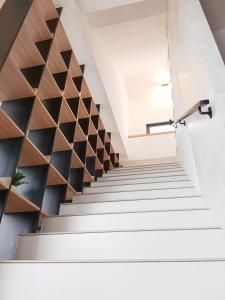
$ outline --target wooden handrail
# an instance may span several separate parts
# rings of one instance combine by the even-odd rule
[[[175,121],[174,122],[173,121],[174,125],[180,124],[185,125],[185,119],[187,118],[196,112],[198,112],[203,115],[208,115],[210,119],[211,117],[212,119],[212,110],[211,106],[209,106],[207,111],[202,111],[202,108],[209,105],[210,103],[208,99],[206,100],[202,100],[198,102],[194,105],[185,113]]]

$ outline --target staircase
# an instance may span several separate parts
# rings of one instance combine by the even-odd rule
[[[73,203],[62,204],[59,216],[46,217],[43,221],[41,233],[20,236],[17,249],[17,262],[1,264],[0,269],[0,299],[4,300],[25,299],[64,299],[95,300],[129,300],[160,300],[165,299],[178,300],[225,299],[225,243],[222,229],[211,219],[210,211],[196,191],[181,166],[174,162],[158,164],[127,167],[113,170],[84,190],[83,194],[75,197]],[[9,289],[12,282],[17,286],[13,289]]]

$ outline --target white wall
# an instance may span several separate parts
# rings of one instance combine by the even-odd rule
[[[193,105],[197,101],[205,99],[210,99],[213,111],[213,118],[210,119],[206,116],[201,116],[197,113],[189,119],[186,129],[180,126],[177,132],[177,137],[179,157],[193,181],[199,180],[202,195],[209,205],[215,213],[215,217],[223,224],[225,224],[225,204],[224,200],[225,196],[225,161],[224,157],[225,149],[225,136],[224,132],[225,120],[225,70],[223,62],[210,29],[198,0],[169,0],[169,24],[170,46],[170,57],[172,69],[172,77],[174,93],[175,116],[178,117]]]
[[[169,157],[175,157],[176,155],[176,144],[175,133],[171,133],[167,134],[157,135],[142,136],[144,137],[129,138],[128,143],[128,160],[132,161],[135,160],[142,160],[157,159]]]

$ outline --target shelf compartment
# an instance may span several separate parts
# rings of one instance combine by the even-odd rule
[[[47,186],[45,190],[42,206],[41,211],[48,215],[58,215],[59,213],[60,208],[60,204],[66,197],[66,185],[59,185],[61,186],[56,185],[54,186]]]
[[[50,53],[49,52],[48,63],[47,61],[48,67],[51,73],[59,73],[68,71],[67,65],[66,65],[64,60],[62,56],[55,43],[56,42],[53,42]]]
[[[45,65],[38,65],[40,66],[35,66],[21,69],[21,71],[24,76],[30,85],[33,89],[38,89],[41,79]]]
[[[89,125],[88,134],[91,135],[96,135],[97,133],[97,131],[92,121],[92,119],[89,119]]]
[[[34,41],[30,35],[30,29],[29,29],[27,21],[25,20],[24,24],[18,34],[10,53],[15,60],[18,66],[18,68],[22,69],[22,68],[45,64],[45,62],[40,52],[36,46],[34,42]]]
[[[47,110],[44,105],[38,97],[36,97],[33,107],[30,121],[29,125],[29,129],[32,130],[42,129],[49,128],[53,128],[57,126],[57,125]]]
[[[75,139],[74,137],[75,142],[84,141],[88,140],[87,139],[85,135],[78,122],[76,124],[75,135]]]
[[[91,111],[91,115],[94,116],[99,116],[99,112],[97,108],[97,106],[92,99]]]
[[[18,99],[22,98],[33,97],[35,96],[35,92],[26,79],[23,75],[19,68],[17,66],[11,55],[9,55],[0,73],[0,101],[4,101],[14,99]]]
[[[55,123],[57,124],[59,120],[60,110],[61,108],[62,98],[54,98],[52,99],[47,99],[43,101],[43,105],[44,105],[48,112],[51,116]]]
[[[11,177],[0,177],[0,191],[9,189],[9,188],[11,181]]]
[[[99,130],[98,133],[99,137],[101,140],[104,146],[105,140],[105,130],[103,129],[104,130]]]
[[[94,176],[95,174],[95,173],[96,157],[94,156],[92,157],[87,157],[86,160],[86,167],[91,176]]]
[[[66,100],[62,99],[62,103],[60,113],[59,122],[62,123],[72,122],[76,121],[76,119],[71,109]]]
[[[78,97],[76,98],[71,98],[66,100],[69,106],[75,117],[76,118],[78,117],[78,113],[80,98]]]
[[[100,138],[98,134],[97,136],[97,149],[102,150],[100,149],[104,149],[104,144],[103,144],[101,139]]]
[[[45,21],[49,18],[55,18],[57,12],[55,9],[55,14],[53,13],[49,14],[50,1],[39,0],[37,1],[33,1],[33,3],[31,7],[25,20],[25,22],[27,22],[26,26],[28,27],[29,33],[31,37],[34,41],[44,40],[50,38],[51,38],[51,34]]]
[[[84,168],[84,179],[83,177],[84,183],[93,182],[94,180],[94,176],[92,176],[87,168]]]
[[[42,154],[47,155],[51,155],[51,154],[53,147],[56,130],[55,128],[48,128],[46,129],[42,129],[29,131],[28,137],[31,141],[39,150]]]
[[[5,209],[5,213],[13,213],[26,212],[30,212],[39,211],[40,210],[38,206],[33,203],[28,199],[13,189],[12,188],[9,192],[7,200]]]
[[[88,135],[89,125],[89,118],[84,118],[82,119],[78,119],[78,122],[85,135]]]
[[[92,102],[92,98],[90,97],[88,98],[82,98],[82,100],[86,108],[86,110],[87,110],[89,115],[90,115]]]
[[[54,152],[61,151],[68,151],[72,149],[72,146],[67,140],[59,128],[57,128],[54,142],[53,150]]]
[[[49,164],[50,158],[50,156],[46,156],[42,154],[40,150],[27,138],[25,138],[22,148],[18,164],[19,167],[23,167],[34,166],[45,165]]]
[[[71,122],[67,123],[61,123],[59,127],[62,132],[66,138],[69,143],[73,143],[74,141],[75,132],[76,122]]]
[[[66,50],[68,51],[64,51],[60,52],[62,58],[67,68],[71,67],[70,66],[71,58],[72,54],[72,50]]]
[[[28,184],[24,184],[17,187],[17,192],[21,195],[22,195],[29,200],[34,204],[40,208],[42,203],[46,182],[47,182],[48,166],[37,166],[33,167],[28,167],[18,168],[18,171],[24,174],[25,176],[25,180]]]
[[[55,35],[54,42],[59,50],[61,52],[66,51],[71,48],[70,44],[64,29],[60,20],[59,20]]]
[[[78,77],[74,77],[72,78],[78,92],[81,93],[83,78],[83,76],[76,76]]]
[[[48,29],[52,35],[54,35],[56,31],[56,30],[59,20],[58,16],[57,18],[50,19],[46,21],[46,25],[48,28]]]
[[[47,186],[62,185],[68,184],[67,183],[67,181],[53,165],[50,165],[49,168],[47,182]]]
[[[5,177],[12,177],[15,171],[17,163],[18,163],[19,155],[21,150],[23,139],[24,138],[14,138],[12,139],[8,139],[0,140],[0,178]]]
[[[42,40],[35,43],[36,46],[45,62],[47,61],[49,53],[51,48],[52,42],[54,40],[50,39],[46,39],[48,40]]]
[[[56,82],[58,86],[61,91],[64,91],[67,77],[68,72],[67,71],[65,72],[56,73],[52,74],[52,75]]]
[[[105,143],[110,143],[110,137],[111,137],[110,133],[105,132]]]
[[[113,166],[115,166],[115,153],[111,153],[110,156],[110,160]]]
[[[89,142],[87,142],[87,143],[86,157],[92,157],[96,155],[96,154]]]
[[[70,170],[70,185],[78,192],[82,192],[83,188],[84,171],[84,168],[75,168]]]
[[[15,99],[17,100],[6,101],[2,102],[1,108],[1,112],[2,110],[7,113],[7,114],[22,131],[25,132],[27,128],[27,127],[30,117],[35,97],[31,97],[33,98]],[[7,121],[5,120],[0,120],[0,124],[5,124],[6,126]],[[10,128],[10,125],[7,127]],[[9,130],[13,130],[13,128]]]
[[[73,149],[72,154],[70,168],[71,169],[80,168],[84,168],[84,165],[78,156]]]
[[[104,160],[104,149],[97,149],[97,157],[100,163],[103,164]]]
[[[24,136],[24,134],[23,132],[13,121],[6,113],[6,112],[1,109],[0,110],[0,138],[3,139],[20,137]]]
[[[98,178],[103,176],[104,171],[103,168],[103,167],[100,169],[95,171],[95,180],[96,182]]]
[[[78,142],[75,142],[74,145],[74,150],[76,154],[77,154],[80,159],[82,163],[85,163],[86,154],[87,142],[88,141],[82,141]]]
[[[38,95],[41,100],[55,98],[62,97],[62,93],[57,84],[55,80],[47,67],[48,66],[46,66],[43,73],[39,87],[38,91]]]
[[[82,82],[81,93],[81,97],[83,98],[87,98],[91,97],[91,94],[88,87],[86,82],[84,78],[83,78]]]
[[[79,93],[76,87],[72,78],[68,72],[67,81],[66,79],[65,89],[63,94],[65,98],[66,99],[73,98],[77,98],[79,97]]]
[[[104,171],[107,172],[110,170],[109,164],[109,160],[105,160],[104,163]]]
[[[105,149],[108,155],[110,155],[110,143],[108,142],[106,143],[105,144]]]
[[[102,170],[103,168],[103,164],[98,160],[100,159],[96,158],[95,166],[95,170]]]
[[[94,117],[92,114],[91,119],[92,121],[96,130],[98,130],[99,118],[99,116],[98,115],[94,115]]]
[[[51,159],[51,163],[59,172],[66,180],[68,179],[70,166],[72,151],[62,151],[58,152],[53,152],[52,155]]]
[[[79,105],[78,118],[81,119],[85,118],[89,118],[90,116],[82,100],[81,100]]]
[[[69,184],[67,185],[66,196],[66,200],[71,200],[76,194],[77,196],[77,191]]]
[[[89,135],[88,138],[88,140],[94,152],[96,153],[97,147],[97,135]]]
[[[70,64],[69,70],[72,77],[78,77],[83,75],[83,73],[77,61],[75,54],[72,51],[71,55]]]

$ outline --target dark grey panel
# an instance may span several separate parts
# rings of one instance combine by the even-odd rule
[[[47,186],[45,190],[44,198],[42,206],[43,211],[44,211],[50,215],[56,215],[59,213],[60,203],[65,199],[66,191],[66,186],[62,185],[57,185],[59,186]]]

